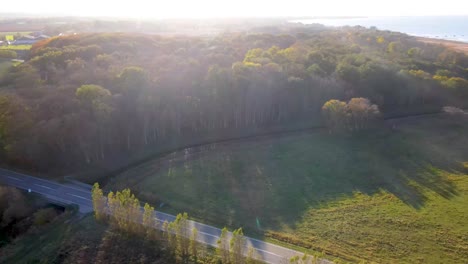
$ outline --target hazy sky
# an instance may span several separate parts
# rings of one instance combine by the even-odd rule
[[[179,17],[193,17],[200,18],[209,17],[268,16],[386,16],[421,15],[468,15],[468,0],[369,0],[241,0],[78,0],[15,0],[11,1],[1,0],[0,12],[11,12],[59,14],[90,16],[100,15],[113,16],[148,17],[158,18]]]

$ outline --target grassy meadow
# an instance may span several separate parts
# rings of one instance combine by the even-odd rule
[[[461,263],[468,258],[468,171],[463,162],[468,161],[468,120],[441,115],[430,117],[407,119],[385,124],[387,128],[351,136],[333,135],[323,132],[221,147],[197,157],[178,160],[162,165],[156,161],[146,163],[119,175],[106,187],[113,190],[129,187],[137,193],[138,197],[155,205],[165,204],[160,210],[176,213],[184,211],[197,218],[218,226],[243,227],[252,235],[318,252],[346,261],[356,262],[360,261],[422,263]]]
[[[30,50],[32,46],[33,45],[9,45],[7,46],[0,46],[0,49],[13,50]]]

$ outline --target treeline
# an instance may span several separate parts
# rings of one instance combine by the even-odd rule
[[[403,34],[356,27],[333,29],[291,26],[285,34],[268,34],[226,33],[211,37],[166,37],[124,33],[100,34],[82,34],[52,38],[35,44],[31,51],[31,57],[26,63],[11,68],[0,81],[0,158],[16,165],[39,170],[64,169],[68,170],[88,164],[99,164],[119,156],[131,156],[144,150],[153,150],[169,142],[192,143],[203,135],[219,138],[234,134],[242,134],[256,129],[306,123],[322,123],[321,107],[331,99],[347,101],[353,98],[364,97],[377,105],[383,115],[397,111],[409,114],[428,108],[439,109],[444,105],[464,106],[468,93],[468,59],[466,55],[454,52],[443,47],[419,42],[414,38]]]
[[[226,228],[224,228],[218,241],[217,240],[218,247],[215,251],[200,242],[197,228],[191,226],[187,213],[179,214],[173,222],[161,221],[156,218],[154,208],[147,203],[141,208],[139,200],[127,189],[115,193],[111,192],[105,196],[97,183],[93,187],[92,192],[92,196],[95,218],[99,221],[108,221],[112,227],[126,234],[141,236],[150,241],[158,241],[161,247],[165,247],[169,258],[176,263],[203,263],[248,264],[261,263],[254,248],[249,246],[246,252],[247,244],[241,228],[234,230],[231,235]]]

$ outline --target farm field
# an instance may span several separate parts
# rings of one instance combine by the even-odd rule
[[[330,135],[324,131],[306,135],[284,137],[272,140],[226,146],[198,155],[162,162],[156,161],[148,162],[119,175],[105,187],[114,190],[129,187],[136,192],[138,197],[155,205],[164,205],[161,210],[174,213],[184,211],[205,222],[221,226],[244,227],[248,234],[287,245],[326,254],[344,261],[358,262],[363,261],[411,263],[463,263],[468,257],[468,168],[464,162],[468,161],[468,120],[444,115],[405,119],[386,124],[388,128],[350,136]]]
[[[27,35],[29,35],[34,32],[32,31],[18,31],[20,32],[16,31],[0,31],[0,35],[14,35],[14,36],[18,35],[18,34],[22,36]]]
[[[3,40],[4,40],[3,38],[8,41],[12,41],[19,36],[24,36],[29,35],[34,32],[30,31],[23,31],[19,32],[11,31],[0,31],[0,39]]]
[[[33,45],[9,45],[7,46],[0,46],[0,49],[15,50],[30,50],[32,46]]]

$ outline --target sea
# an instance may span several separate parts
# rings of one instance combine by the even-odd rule
[[[308,24],[312,24],[316,23],[328,26],[340,27],[341,26],[355,26],[359,25],[368,28],[373,26],[381,30],[388,30],[400,32],[415,36],[434,38],[459,41],[468,43],[468,16],[403,16],[399,17],[369,17],[347,18],[323,18],[294,20],[289,22]]]

